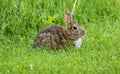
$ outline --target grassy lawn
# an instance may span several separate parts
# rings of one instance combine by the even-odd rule
[[[61,50],[57,51],[51,50],[45,47],[42,47],[34,49],[32,47],[34,37],[37,33],[38,31],[47,26],[50,24],[55,23],[61,26],[66,26],[63,19],[64,10],[67,9],[72,10],[74,2],[74,0],[41,0],[0,0],[0,74],[120,74],[120,1],[118,0],[79,0],[77,1],[73,16],[73,19],[81,25],[85,29],[87,33],[86,34],[82,39],[82,45],[80,49],[77,49],[71,46],[64,48],[66,50]]]

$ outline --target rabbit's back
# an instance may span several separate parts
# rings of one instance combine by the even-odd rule
[[[41,45],[44,46],[55,49],[59,48],[65,41],[64,30],[64,28],[59,26],[54,25],[50,25],[52,26],[49,26],[42,30],[35,36],[34,43],[34,47],[41,46]]]

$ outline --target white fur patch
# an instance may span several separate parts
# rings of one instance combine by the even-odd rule
[[[76,48],[80,48],[80,47],[82,43],[81,38],[78,39],[78,40],[74,42]]]
[[[47,36],[50,36],[50,33],[44,33],[42,34],[38,35],[43,37]]]

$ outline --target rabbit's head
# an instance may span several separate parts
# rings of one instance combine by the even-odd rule
[[[66,30],[69,36],[69,39],[74,40],[76,40],[85,35],[85,31],[79,24],[75,23],[72,19],[72,15],[67,9],[64,14],[64,20],[66,24]]]

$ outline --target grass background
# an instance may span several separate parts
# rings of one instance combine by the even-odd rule
[[[74,47],[70,46],[65,50],[53,51],[43,47],[38,48],[34,50],[32,47],[34,37],[37,32],[50,24],[55,23],[61,26],[65,26],[65,24],[63,18],[64,10],[67,9],[72,10],[74,2],[74,0],[0,0],[0,74],[90,74],[120,74],[120,1],[118,0],[78,0],[74,11],[73,17],[75,21],[79,23],[83,27],[84,27],[87,32],[86,36],[82,38],[83,43],[80,49],[76,50]]]

